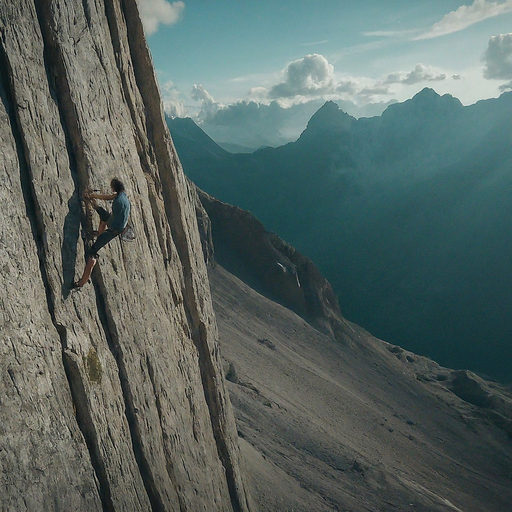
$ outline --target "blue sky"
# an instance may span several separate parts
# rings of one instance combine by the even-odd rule
[[[385,2],[374,0],[258,0],[187,0],[176,2],[164,0],[138,0],[166,111],[181,115],[192,115],[243,101],[269,102],[278,101],[285,106],[320,98],[351,101],[357,105],[408,99],[425,87],[433,87],[439,94],[450,93],[466,104],[492,97],[512,88],[512,0],[389,0]]]

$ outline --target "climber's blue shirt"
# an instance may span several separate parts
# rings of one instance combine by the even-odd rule
[[[125,228],[128,222],[130,211],[130,203],[128,198],[124,192],[120,192],[114,200],[112,204],[112,213],[107,223],[109,229],[118,232],[122,232]]]

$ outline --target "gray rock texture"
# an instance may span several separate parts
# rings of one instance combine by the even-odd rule
[[[157,84],[135,0],[0,0],[0,200],[0,283],[0,510],[5,511],[94,511],[249,510],[249,501],[241,475],[236,426],[222,376],[216,324],[196,219],[194,193],[187,184],[164,121]],[[138,236],[130,243],[116,239],[103,249],[91,280],[81,291],[70,291],[70,284],[82,273],[84,248],[80,230],[92,227],[80,199],[86,188],[106,190],[114,175],[125,183],[132,205],[131,221]]]
[[[512,502],[512,393],[510,388],[483,380],[470,372],[447,369],[428,359],[377,339],[353,323],[345,344],[314,329],[296,314],[259,294],[218,265],[210,270],[210,280],[229,389],[236,416],[251,494],[261,511],[328,512],[350,511],[355,512],[507,512]]]

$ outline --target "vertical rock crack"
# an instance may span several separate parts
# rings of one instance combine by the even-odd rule
[[[44,227],[42,223],[40,209],[35,192],[32,186],[31,172],[26,153],[24,135],[20,120],[14,108],[16,104],[14,91],[12,85],[12,68],[2,41],[0,41],[0,68],[4,70],[1,86],[3,90],[1,95],[5,102],[5,106],[10,120],[12,134],[15,141],[20,169],[20,181],[27,217],[29,221],[38,256],[40,273],[46,296],[48,310],[53,324],[59,336],[62,352],[62,360],[71,395],[77,412],[76,417],[78,426],[84,437],[91,459],[91,464],[95,472],[99,486],[98,490],[104,512],[113,512],[114,508],[111,498],[110,486],[106,478],[104,465],[98,455],[97,439],[88,411],[82,405],[80,386],[82,385],[80,378],[69,363],[70,359],[66,355],[67,344],[65,327],[57,322],[55,312],[55,300],[46,269],[44,235]]]

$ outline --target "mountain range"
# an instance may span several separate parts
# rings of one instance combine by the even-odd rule
[[[0,2],[0,201],[0,428],[0,511],[5,512],[176,512],[337,511],[504,512],[512,501],[512,393],[507,386],[487,381],[471,372],[453,370],[379,339],[343,317],[333,288],[311,259],[265,228],[253,214],[204,193],[186,178],[165,122],[159,90],[136,0],[54,0],[47,2]],[[82,273],[100,219],[87,203],[88,190],[107,191],[113,175],[123,182],[131,204],[130,223],[134,237],[116,237],[102,248],[90,280],[79,290],[72,284]],[[204,139],[208,157],[224,158],[226,153]]]
[[[327,101],[313,116],[296,142],[247,154],[232,154],[221,149],[189,119],[166,120],[186,174],[203,190],[224,201],[251,211],[266,227],[288,241],[315,262],[334,287],[344,315],[381,338],[426,355],[450,367],[470,369],[503,381],[512,381],[511,355],[512,319],[511,215],[512,191],[512,136],[510,123],[512,92],[465,107],[452,95],[441,96],[427,87],[410,100],[389,106],[380,117],[355,119],[342,111],[336,104]]]
[[[314,99],[307,102],[287,107],[282,106],[278,101],[273,101],[268,105],[260,103],[242,101],[216,109],[207,109],[201,112],[197,121],[198,125],[223,148],[231,152],[251,152],[266,146],[276,147],[295,140],[305,128],[309,119],[325,102],[320,99]],[[337,100],[336,104],[346,112],[356,117],[369,117],[381,114],[390,103],[373,103],[363,106],[357,106],[349,101]]]

